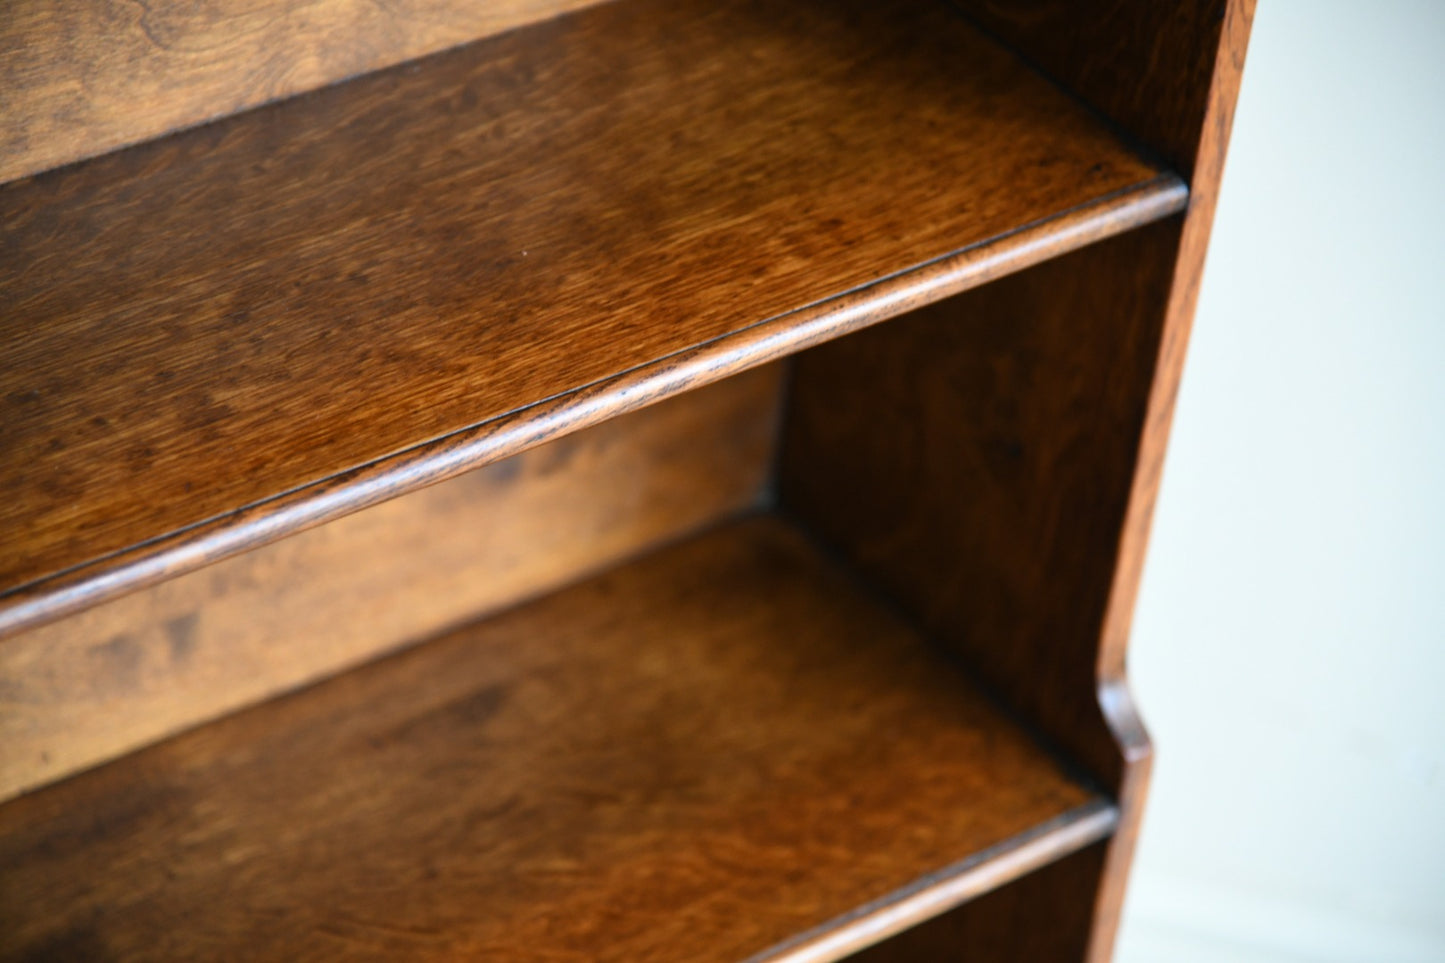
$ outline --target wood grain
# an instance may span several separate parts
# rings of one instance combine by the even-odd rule
[[[635,1],[601,6],[0,189],[0,495],[5,626],[34,622],[456,472],[539,439],[872,321],[1180,208],[1186,198],[1178,182],[1130,153],[1088,113],[936,4]]]
[[[1103,865],[1106,844],[1098,843],[1050,864],[857,955],[850,957],[848,963],[1069,963],[1077,963],[1086,956],[1091,929],[1093,905],[1079,896],[1093,890]]]
[[[1033,881],[1057,879],[1056,866],[1073,863],[1076,853],[1098,850],[1112,831],[1118,817],[1114,805],[1103,801],[1079,808],[978,854],[941,874],[924,878],[878,906],[854,913],[847,925],[827,924],[774,948],[764,958],[792,963],[825,963],[846,957],[850,961],[872,958],[871,947],[886,948],[883,958],[922,960],[924,947],[947,954],[943,958],[983,963],[989,951],[1000,960],[1049,959],[1044,951],[1075,943],[1082,945],[1087,938],[1091,914],[1088,903],[1078,901],[1077,873],[1071,874],[1063,885],[1051,883],[1044,887]],[[1023,886],[1028,895],[1010,897],[1005,910],[994,896]],[[961,941],[954,938],[961,920],[967,936]],[[912,937],[921,930],[923,939]],[[935,921],[948,921],[941,928]]]
[[[1208,116],[1217,57],[1224,41],[1223,30],[1233,0],[1091,0],[1087,4],[1066,0],[949,0],[970,17],[1159,154],[1193,183],[1202,142],[1213,137]]]
[[[1177,182],[1166,179],[1120,208],[1107,200],[1018,232],[999,244],[959,252],[918,271],[880,281],[843,296],[788,313],[642,367],[444,437],[439,440],[165,535],[0,595],[0,636],[47,622],[125,592],[144,587],[443,480],[574,431],[763,364],[1068,251],[1150,221],[1176,208],[1186,195]]]
[[[934,872],[944,881],[961,861],[1069,814],[1093,820],[1100,805],[891,615],[784,526],[763,518],[730,526],[554,596],[296,695],[214,724],[0,807],[0,957],[182,958],[319,959],[693,960],[790,959],[780,942],[813,926],[867,924],[842,914],[870,906]]]
[[[14,795],[367,660],[472,618],[542,592],[759,503],[772,467],[781,370],[771,365],[576,434],[455,479],[7,639],[0,655],[0,799]]]
[[[1122,821],[1096,877],[1082,882],[1076,899],[1095,911],[1084,957],[1097,963],[1109,960],[1149,772],[1152,747],[1129,694],[1124,668],[1128,631],[1248,35],[1252,2],[1108,0],[1093,5],[1030,0],[963,0],[961,6],[1188,175],[1191,195],[1186,216],[1107,243],[956,301],[920,318],[820,351],[799,366],[793,405],[804,414],[789,429],[783,492],[795,511],[819,525],[928,627],[953,643],[1007,700],[1118,795]]]
[[[389,0],[384,4],[362,0],[151,0],[7,0],[0,21],[0,89],[5,92],[0,130],[0,183],[22,177],[229,114],[561,14],[598,0]]]
[[[1099,636],[1137,451],[1179,224],[1177,218],[1128,233],[798,356],[791,382],[780,483],[782,504],[919,620],[926,633],[960,652],[979,678],[1103,784],[1116,789],[1124,771],[1118,745],[1099,708],[1096,676]]]
[[[1120,831],[1109,848],[1090,947],[1090,963],[1106,963],[1111,957],[1152,764],[1152,749],[1129,690],[1126,669],[1127,647],[1187,344],[1193,321],[1255,8],[1254,0],[1229,0],[1221,14],[1219,39],[1210,59],[1213,68],[1196,79],[1207,91],[1191,164],[1191,203],[1180,230],[1169,300],[1162,319],[1162,330],[1126,512],[1121,526],[1113,582],[1101,626],[1098,665],[1100,701],[1128,765],[1117,795],[1122,808]]]

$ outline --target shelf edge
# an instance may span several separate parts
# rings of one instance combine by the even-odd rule
[[[1107,799],[1097,798],[1051,820],[926,877],[897,892],[744,961],[748,963],[828,963],[842,959],[944,913],[986,893],[1112,836],[1119,823],[1119,808]]]
[[[1186,210],[1189,190],[1177,174],[1165,174],[823,300],[786,312],[648,363],[391,454],[374,461],[211,518],[0,593],[0,638],[65,616],[110,599],[455,476],[561,436],[863,328],[1076,249]]]

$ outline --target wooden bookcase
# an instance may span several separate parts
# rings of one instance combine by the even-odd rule
[[[1125,640],[1248,33],[1249,0],[896,0],[612,0],[181,3],[21,0],[0,19],[0,325],[0,959],[403,959],[740,961],[1108,959],[1147,780],[1150,748],[1124,685]]]

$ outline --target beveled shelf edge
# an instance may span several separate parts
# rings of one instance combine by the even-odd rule
[[[323,479],[0,593],[0,637],[43,623],[438,482],[560,436],[871,325],[1087,245],[1183,211],[1188,206],[1189,189],[1177,175],[1165,172],[1148,180],[830,298],[758,322],[734,332]]]
[[[1073,854],[1112,835],[1119,824],[1119,809],[1101,796],[1051,820],[922,879],[897,892],[744,961],[748,963],[830,963],[846,957],[937,916],[1038,869]]]

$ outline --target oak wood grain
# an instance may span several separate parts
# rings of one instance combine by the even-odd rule
[[[1088,113],[937,3],[630,2],[603,5],[0,189],[0,519],[3,628],[36,622],[443,477],[547,437],[897,312],[1178,209],[1186,200],[1179,182],[1128,151]]]
[[[983,963],[986,959],[1013,960],[1060,959],[1048,951],[1087,941],[1092,907],[1077,898],[1090,882],[1076,871],[1059,880],[1057,866],[1074,864],[1077,854],[1100,850],[1105,840],[1117,823],[1116,806],[1101,800],[1098,804],[1079,808],[970,858],[967,863],[919,881],[881,905],[855,913],[847,925],[826,925],[778,946],[764,957],[789,963],[824,963],[845,957],[850,960],[872,959],[871,948],[881,949],[884,958],[926,961],[925,946],[941,959]],[[1010,895],[1002,903],[997,897],[1023,886],[1023,895]],[[956,938],[963,920],[964,939]]]
[[[1093,919],[1093,907],[1089,899],[1080,896],[1092,892],[1103,867],[1106,844],[1101,842],[1054,862],[848,959],[848,963],[1069,963],[1077,963],[1086,956]]]
[[[997,245],[968,249],[930,264],[927,269],[875,282],[856,291],[748,327],[730,336],[670,355],[664,359],[463,430],[424,445],[142,543],[0,595],[0,637],[81,610],[96,602],[174,577],[201,566],[429,485],[574,431],[791,354],[1087,244],[1146,223],[1175,209],[1186,195],[1177,183],[1166,178],[1121,208],[1106,200],[1020,231]]]
[[[929,636],[959,652],[978,677],[1105,786],[1120,786],[1124,766],[1118,744],[1100,709],[1096,676],[1101,627],[1137,452],[1179,227],[1178,218],[1132,231],[803,354],[796,359],[785,424],[780,491],[783,506],[917,618]]]
[[[903,322],[800,366],[798,386],[812,422],[792,436],[808,450],[785,457],[784,492],[805,518],[813,518],[932,630],[956,646],[1009,702],[1118,795],[1122,821],[1093,880],[1080,875],[1076,901],[1094,912],[1081,957],[1099,963],[1109,960],[1148,778],[1152,747],[1129,694],[1124,667],[1128,631],[1248,35],[1252,2],[1109,0],[1084,5],[1038,0],[963,0],[958,5],[1187,175],[1191,192],[1188,214],[961,299],[907,331]],[[1040,907],[1040,926],[1054,913]]]
[[[1122,808],[1120,831],[1109,847],[1090,943],[1089,963],[1106,963],[1111,957],[1152,765],[1152,747],[1128,688],[1126,665],[1127,646],[1188,340],[1192,326],[1255,8],[1254,0],[1229,0],[1221,11],[1218,38],[1207,61],[1212,68],[1194,74],[1194,82],[1206,90],[1197,136],[1184,143],[1192,193],[1189,208],[1180,228],[1169,299],[1162,320],[1162,329],[1125,516],[1121,525],[1113,582],[1102,621],[1097,669],[1100,703],[1126,760],[1125,777],[1116,794]]]
[[[363,0],[145,0],[7,0],[0,18],[0,118],[0,182],[12,180],[274,100],[386,67],[582,7],[598,0],[389,0],[385,4]]]
[[[187,728],[329,675],[460,623],[545,591],[758,504],[773,462],[781,370],[770,365],[594,427],[456,478],[7,639],[0,652],[0,799],[137,749]]]
[[[765,517],[731,526],[291,697],[242,713],[0,807],[0,959],[69,954],[111,959],[223,957],[243,947],[247,959],[498,959],[536,961],[811,959],[778,944],[814,926],[859,927],[920,879],[943,883],[989,866],[969,859],[1040,830],[1092,819],[1097,831],[1072,838],[1056,857],[1107,832],[1099,800],[1073,781],[891,614],[787,527]]]
[[[949,0],[953,4],[1075,94],[1088,101],[1192,181],[1203,140],[1214,138],[1208,113],[1218,53],[1225,44],[1224,27],[1233,0],[1091,0],[1085,4],[1068,0]]]

